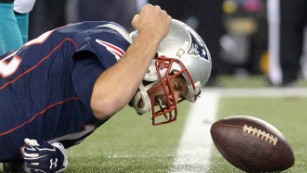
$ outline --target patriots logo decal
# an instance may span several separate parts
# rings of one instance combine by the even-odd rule
[[[207,60],[208,60],[208,57],[207,52],[205,46],[206,45],[203,45],[200,41],[196,40],[196,38],[195,37],[191,35],[192,39],[192,42],[190,50],[188,52],[189,54],[193,54],[197,56],[199,56]]]
[[[105,47],[108,51],[114,55],[118,62],[124,55],[125,51],[119,47],[113,44],[102,40],[96,39],[96,42]]]

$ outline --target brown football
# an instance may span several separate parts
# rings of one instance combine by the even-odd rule
[[[212,138],[217,149],[226,160],[236,167],[247,172],[272,172],[285,170],[291,167],[294,163],[295,159],[292,149],[280,131],[264,120],[250,116],[233,116],[219,120],[212,125],[210,130]]]

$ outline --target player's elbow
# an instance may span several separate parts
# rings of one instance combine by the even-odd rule
[[[118,111],[115,103],[108,99],[103,99],[99,97],[93,97],[91,101],[91,107],[94,114],[97,119],[102,120],[110,118],[113,115]]]

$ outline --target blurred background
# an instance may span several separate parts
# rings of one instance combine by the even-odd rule
[[[162,9],[166,10],[173,18],[183,21],[195,29],[201,36],[207,45],[211,54],[213,62],[213,70],[207,86],[220,87],[227,87],[227,79],[230,77],[238,83],[246,81],[251,84],[253,82],[245,79],[256,78],[255,85],[291,87],[296,86],[305,86],[305,81],[307,78],[307,41],[306,27],[307,6],[305,0],[294,0],[290,2],[286,0],[197,0],[190,1],[182,0],[82,0],[40,0],[36,2],[33,10],[30,14],[30,39],[36,37],[46,31],[69,23],[90,20],[103,20],[114,21],[126,27],[129,31],[133,30],[130,23],[133,17],[140,9],[144,4],[149,3],[160,5]],[[276,42],[277,45],[277,61],[274,54],[269,53],[276,51],[271,49]],[[276,65],[278,74],[282,74],[284,78],[277,78],[274,75]],[[295,43],[292,43],[291,39],[283,38],[283,34],[286,36],[294,36]],[[273,37],[275,33],[281,33],[277,37]],[[283,50],[289,54],[283,56]],[[291,25],[294,32],[289,32]],[[274,27],[280,30],[274,31]],[[287,23],[282,21],[290,21]]]

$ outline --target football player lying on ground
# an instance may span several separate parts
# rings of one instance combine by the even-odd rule
[[[142,9],[132,20],[132,26],[137,30],[129,35],[124,28],[112,22],[87,22],[72,24],[58,28],[45,33],[39,37],[28,42],[18,50],[7,53],[1,57],[0,66],[0,162],[4,162],[4,170],[9,171],[15,171],[9,168],[18,168],[21,172],[23,165],[26,172],[63,172],[67,167],[68,161],[65,149],[79,143],[127,104],[135,108],[139,115],[151,111],[153,125],[165,124],[176,120],[177,110],[177,103],[183,100],[195,101],[209,77],[211,69],[211,58],[204,42],[193,30],[181,22],[174,20],[158,6],[147,4]]]

